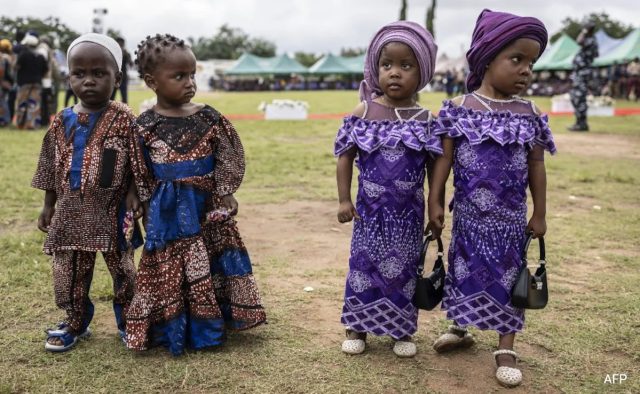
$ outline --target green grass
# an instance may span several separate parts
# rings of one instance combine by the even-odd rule
[[[231,336],[228,344],[215,351],[191,352],[180,358],[171,358],[164,350],[153,350],[142,356],[126,351],[111,332],[111,283],[104,264],[97,264],[92,293],[101,320],[95,326],[96,335],[89,342],[62,356],[43,352],[43,329],[60,317],[53,302],[49,258],[41,253],[43,236],[34,228],[43,193],[29,188],[44,131],[0,130],[0,287],[3,297],[1,313],[0,392],[318,392],[428,392],[436,390],[430,383],[444,376],[468,388],[474,385],[464,373],[451,374],[443,359],[431,355],[430,343],[446,325],[441,313],[428,314],[429,320],[416,337],[423,358],[399,362],[379,340],[364,357],[346,357],[338,351],[339,332],[334,343],[318,340],[315,330],[299,322],[311,313],[309,301],[302,294],[274,286],[261,286],[271,324],[257,330]],[[552,300],[545,310],[528,312],[526,329],[516,342],[526,349],[521,355],[528,368],[529,388],[537,392],[640,392],[639,296],[640,269],[640,179],[638,155],[585,153],[561,148],[559,154],[546,160],[548,179],[548,255]],[[340,119],[298,122],[235,121],[247,154],[247,175],[237,198],[244,204],[281,203],[285,216],[287,200],[334,201],[336,197],[334,175],[333,141]],[[290,93],[225,93],[203,94],[198,98],[229,114],[258,113],[258,103],[276,98],[307,99],[312,113],[344,113],[356,106],[356,92],[294,92]],[[330,267],[297,272],[286,257],[265,256],[255,272],[259,283],[314,278],[323,286],[342,281],[343,272]],[[630,152],[640,151],[640,116],[590,119],[592,137],[621,139]],[[564,128],[571,123],[572,117],[553,117],[550,122],[555,134],[571,138]],[[629,381],[616,387],[602,385],[607,373],[629,373]],[[478,350],[487,353],[495,344],[495,334],[480,332]],[[439,93],[420,96],[424,105],[435,110],[443,98]],[[342,288],[336,287],[315,295],[333,302],[341,297]],[[146,90],[131,92],[134,110],[140,101],[150,96]],[[549,107],[549,99],[536,100],[543,111]],[[490,379],[490,364],[481,379]]]

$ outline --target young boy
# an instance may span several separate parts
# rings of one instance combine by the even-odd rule
[[[80,101],[76,106],[66,108],[58,114],[44,137],[38,165],[32,184],[34,188],[45,190],[44,206],[38,220],[38,228],[47,233],[43,252],[54,256],[52,266],[56,306],[66,311],[66,319],[53,329],[47,330],[46,351],[61,352],[71,349],[79,339],[90,334],[88,327],[93,316],[93,304],[88,296],[97,252],[101,252],[113,279],[114,287],[113,306],[120,335],[124,338],[124,313],[132,297],[135,273],[132,253],[127,253],[128,244],[123,231],[126,213],[132,211],[140,217],[141,209],[132,180],[130,157],[137,151],[131,125],[136,119],[127,105],[110,101],[111,93],[120,85],[122,54],[120,47],[112,38],[101,34],[89,33],[78,38],[70,45],[67,53],[71,88]],[[141,244],[140,232],[136,228],[131,244],[135,248]]]

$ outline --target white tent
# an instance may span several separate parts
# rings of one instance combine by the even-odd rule
[[[449,58],[445,52],[437,58],[434,72],[437,74],[443,74],[450,70],[454,72],[460,71],[468,68],[466,56],[463,54],[455,58]]]

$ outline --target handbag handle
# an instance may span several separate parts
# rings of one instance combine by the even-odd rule
[[[434,240],[432,232],[426,234],[423,241],[423,245],[417,269],[418,276],[421,277],[423,273],[426,255],[430,242]],[[442,263],[444,252],[443,243],[440,237],[434,239],[437,243],[438,250],[437,255],[436,264]]]
[[[537,237],[539,244],[539,262],[542,266],[546,264],[546,258],[544,236]],[[523,263],[523,267],[527,265],[527,254],[529,246],[533,238],[533,233],[527,233],[527,237],[522,251],[521,259]]]

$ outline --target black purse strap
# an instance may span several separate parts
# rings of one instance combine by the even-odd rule
[[[522,252],[521,259],[523,263],[523,267],[527,267],[527,254],[529,246],[533,238],[532,233],[528,233],[523,247]],[[539,262],[542,266],[546,264],[546,258],[544,237],[538,237],[539,249]]]
[[[423,272],[425,263],[426,255],[430,242],[434,240],[433,236],[431,232],[427,233],[424,238],[421,253],[417,269],[418,276],[422,277]],[[444,252],[443,243],[440,237],[434,239],[436,240],[438,249],[437,254],[436,265],[442,265]]]

